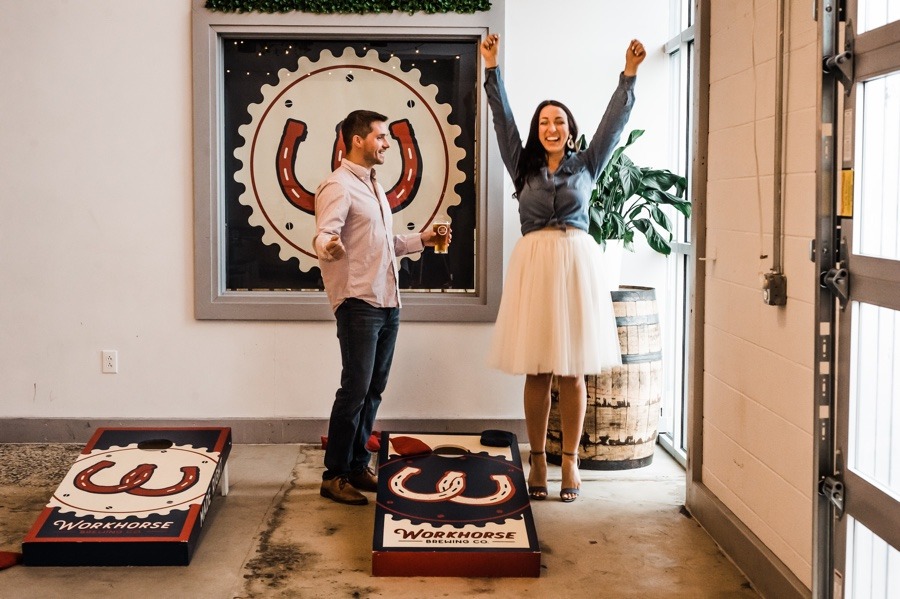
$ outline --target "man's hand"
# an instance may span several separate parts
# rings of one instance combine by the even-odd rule
[[[432,229],[428,229],[420,233],[420,237],[424,246],[429,247],[434,247],[436,234]],[[447,240],[448,246],[452,238],[452,229],[448,229],[448,242]]]
[[[625,57],[625,68],[623,72],[625,76],[632,77],[636,75],[639,66],[646,57],[646,51],[643,45],[639,40],[633,39],[629,44]]]
[[[322,257],[327,261],[333,261],[338,260],[344,257],[346,253],[345,248],[338,235],[332,235],[331,239],[325,244],[325,251],[327,255]]]

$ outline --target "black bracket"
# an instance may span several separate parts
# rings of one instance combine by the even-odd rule
[[[832,477],[826,477],[820,480],[819,487],[819,494],[825,496],[833,506],[835,510],[835,517],[840,520],[844,512],[844,484],[839,480]]]
[[[823,287],[831,291],[838,299],[842,310],[845,308],[849,298],[850,289],[849,272],[844,268],[833,268],[821,275],[821,283]]]
[[[832,56],[827,56],[823,58],[823,71],[836,76],[843,86],[846,96],[850,94],[852,89],[854,73],[854,56],[853,52],[854,44],[854,38],[852,26],[852,22],[848,22],[845,28],[845,51],[839,54]]]

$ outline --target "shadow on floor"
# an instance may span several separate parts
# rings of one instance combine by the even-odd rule
[[[229,460],[231,486],[229,496],[215,499],[191,564],[185,567],[93,567],[73,568],[16,566],[0,572],[0,598],[31,598],[156,596],[205,599],[288,597],[295,598],[403,598],[492,596],[496,597],[757,598],[758,594],[684,509],[684,470],[660,449],[650,467],[625,471],[582,471],[582,495],[574,504],[559,502],[560,469],[551,465],[549,471],[551,499],[531,505],[542,549],[541,578],[403,578],[370,576],[374,504],[358,507],[335,504],[318,496],[323,452],[311,445],[235,445]],[[81,449],[75,445],[0,445],[0,551],[20,551],[21,540]]]

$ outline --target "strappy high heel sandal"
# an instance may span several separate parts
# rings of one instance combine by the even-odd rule
[[[543,486],[537,485],[531,485],[529,482],[528,487],[528,494],[531,499],[539,501],[545,500],[548,496],[548,488],[545,483]],[[528,461],[530,466],[532,465],[532,456],[541,456],[545,455],[545,451],[536,452],[531,450]]]
[[[570,503],[576,500],[580,493],[580,489],[573,487],[563,487],[560,491],[560,498],[562,502]],[[578,468],[580,461],[577,453],[561,452],[566,456],[574,456],[576,468]]]

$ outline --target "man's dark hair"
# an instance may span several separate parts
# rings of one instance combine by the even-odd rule
[[[348,152],[352,146],[352,139],[354,135],[358,135],[364,138],[370,133],[372,122],[386,122],[388,117],[379,113],[368,110],[357,110],[348,114],[341,124],[341,135]]]

